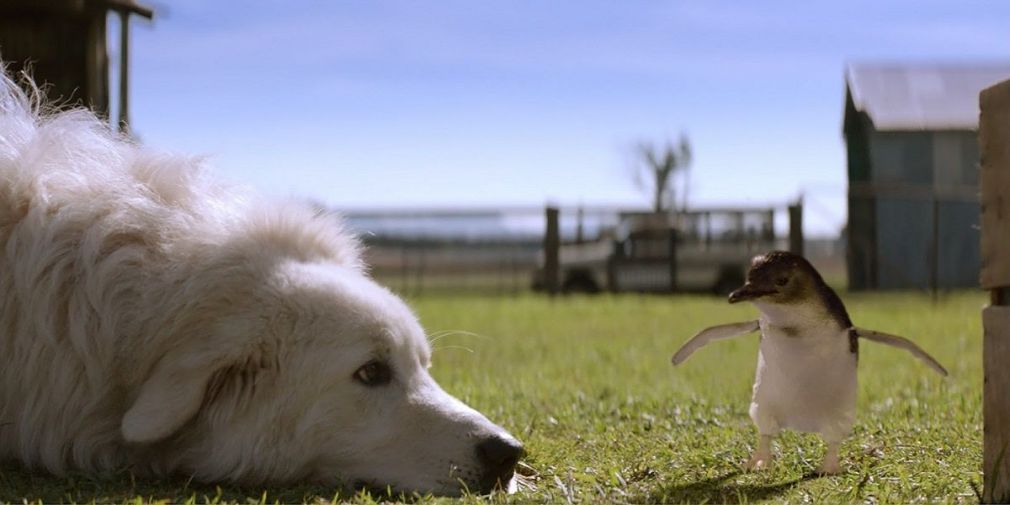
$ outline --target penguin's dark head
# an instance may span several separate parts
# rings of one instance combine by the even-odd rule
[[[729,303],[760,300],[765,302],[779,304],[790,304],[797,303],[816,295],[819,285],[824,282],[811,264],[800,255],[783,251],[774,251],[753,258],[745,284],[729,295]]]

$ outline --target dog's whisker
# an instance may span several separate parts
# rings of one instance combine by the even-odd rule
[[[457,349],[466,351],[471,353],[475,353],[473,349],[458,345],[444,345],[446,346],[441,346],[433,348],[432,352],[438,351],[446,349]]]
[[[449,336],[460,335],[467,335],[470,333],[463,330],[443,330],[441,331],[435,332],[429,335],[429,341],[433,342],[438,340]]]
[[[444,330],[442,331],[435,332],[429,335],[429,343],[432,344],[446,337],[459,335],[461,336],[474,337],[486,339],[491,338],[488,336],[463,330]]]
[[[427,336],[429,343],[433,343],[438,340],[450,335],[454,332],[450,330],[448,331],[441,331],[432,333]]]

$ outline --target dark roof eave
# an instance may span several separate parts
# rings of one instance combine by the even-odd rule
[[[888,126],[881,128],[874,127],[872,131],[886,133],[896,133],[947,132],[979,132],[977,127],[958,126],[956,125],[948,126],[944,125],[932,126]]]
[[[135,14],[143,17],[149,20],[153,19],[154,11],[150,8],[140,4],[132,0],[103,0],[102,2],[107,9],[119,11],[124,11],[130,14]]]

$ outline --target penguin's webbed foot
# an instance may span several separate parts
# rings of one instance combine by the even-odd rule
[[[763,470],[769,468],[773,464],[772,443],[773,435],[760,434],[757,447],[752,454],[751,458],[744,464],[744,469],[748,471],[754,471]]]
[[[773,456],[769,453],[759,453],[755,452],[751,457],[744,465],[744,469],[750,471],[758,471],[767,469],[771,467],[773,462]]]
[[[837,460],[832,462],[826,461],[822,462],[816,471],[816,475],[824,476],[837,475],[843,473],[842,468]]]
[[[823,459],[820,465],[816,471],[816,474],[821,476],[836,475],[844,473],[840,464],[839,451],[840,443],[835,442],[833,443],[827,443],[827,449]]]

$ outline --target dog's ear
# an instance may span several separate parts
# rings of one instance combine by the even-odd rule
[[[261,374],[276,370],[280,366],[275,360],[276,355],[270,346],[261,343],[254,347],[242,347],[225,354],[205,348],[197,352],[177,350],[165,355],[158,363],[142,385],[134,402],[122,419],[121,430],[124,440],[133,443],[150,443],[166,438],[176,432],[208,405],[212,404],[224,395],[251,394]]]
[[[212,273],[201,279],[202,285],[194,289],[199,301],[164,323],[159,334],[152,339],[171,343],[140,383],[139,388],[132,391],[132,402],[121,419],[120,432],[127,443],[145,444],[162,440],[176,433],[225,390],[230,391],[226,386],[234,382],[241,382],[243,377],[257,377],[259,369],[276,366],[274,347],[270,344],[272,335],[279,335],[287,319],[277,314],[270,315],[268,324],[264,326],[264,314],[258,309],[265,302],[253,298],[250,289],[242,287],[261,281],[250,273],[237,273],[233,266],[224,263],[207,267]],[[227,272],[227,278],[217,279],[209,276],[224,275],[215,272]],[[212,293],[201,292],[213,289]]]
[[[212,362],[205,362],[180,360],[170,354],[161,360],[140,388],[139,395],[122,419],[121,431],[125,441],[133,443],[151,443],[167,437],[178,430],[198,412],[204,400],[209,381],[217,369]]]

